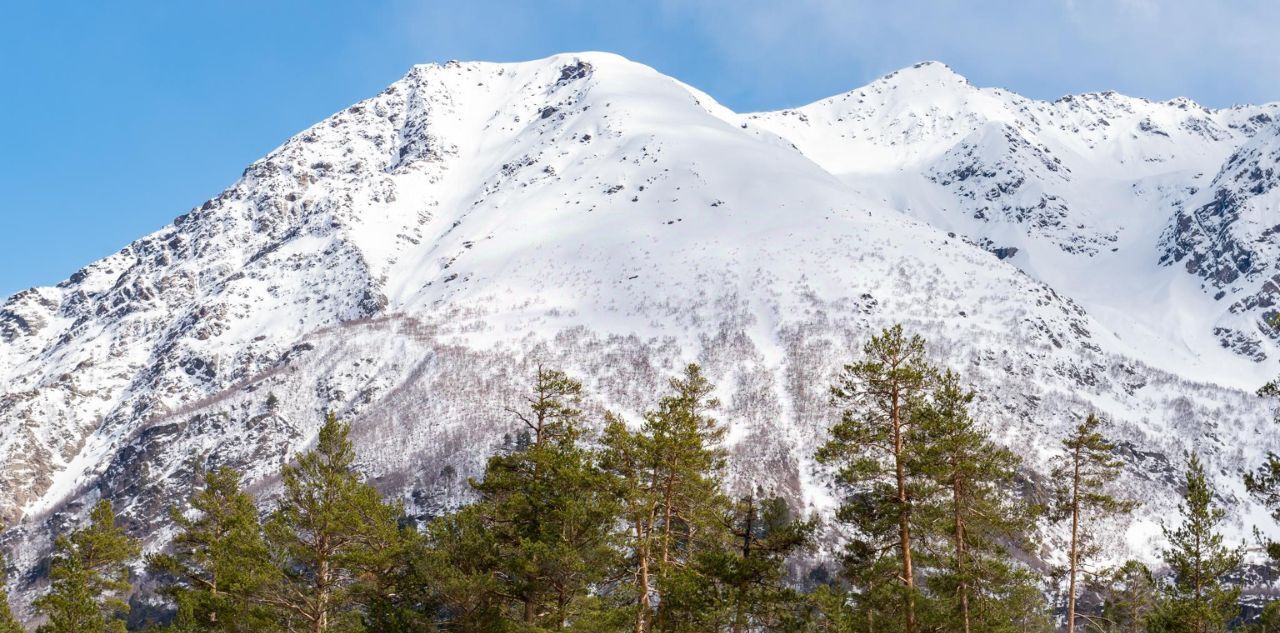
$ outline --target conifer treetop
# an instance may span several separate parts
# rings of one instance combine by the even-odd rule
[[[1223,508],[1214,504],[1214,494],[1198,455],[1193,453],[1189,455],[1185,479],[1185,496],[1180,508],[1182,522],[1176,529],[1162,524],[1162,531],[1170,545],[1161,552],[1161,557],[1172,573],[1172,578],[1164,588],[1165,598],[1157,610],[1157,622],[1173,633],[1212,633],[1224,631],[1239,612],[1240,587],[1227,585],[1226,577],[1238,569],[1243,560],[1244,546],[1232,548],[1225,545],[1220,529],[1225,513]]]
[[[121,633],[126,629],[123,618],[129,611],[129,604],[123,597],[131,588],[127,563],[139,555],[141,545],[118,526],[111,502],[105,499],[98,502],[91,511],[88,525],[67,535],[59,536],[55,542],[55,554],[50,565],[51,591],[34,602],[35,609],[47,618],[47,622],[38,629],[39,633],[80,633],[84,631],[108,631]]]

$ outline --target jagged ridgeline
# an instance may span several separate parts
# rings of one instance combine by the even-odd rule
[[[167,510],[201,487],[200,469],[235,468],[257,499],[280,493],[279,466],[315,440],[327,410],[350,423],[356,462],[382,494],[419,519],[457,509],[475,497],[467,482],[518,429],[505,410],[522,397],[539,362],[584,380],[590,420],[609,408],[636,419],[683,364],[696,359],[723,406],[726,491],[735,495],[762,484],[800,513],[831,517],[839,503],[815,455],[839,417],[829,403],[832,380],[869,337],[895,321],[926,338],[930,363],[960,372],[977,395],[970,410],[1021,462],[1022,479],[1043,486],[1065,437],[1089,410],[1109,421],[1118,496],[1143,501],[1127,523],[1112,530],[1118,557],[1154,562],[1165,541],[1157,519],[1174,515],[1182,492],[1185,454],[1194,448],[1225,510],[1223,531],[1238,542],[1267,511],[1241,483],[1276,447],[1274,399],[1256,391],[1277,375],[1277,254],[1275,104],[1212,111],[1185,100],[1157,103],[1106,93],[1042,102],[972,85],[939,63],[904,69],[858,90],[794,110],[738,115],[689,86],[616,56],[590,53],[517,64],[456,63],[420,66],[382,92],[300,133],[254,164],[228,190],[55,287],[20,292],[0,306],[0,510],[14,593],[25,606],[42,585],[54,535],[82,524],[100,499],[109,499],[127,532],[153,551],[173,539],[175,525]],[[1040,518],[1047,538],[1063,540],[1067,530]]]

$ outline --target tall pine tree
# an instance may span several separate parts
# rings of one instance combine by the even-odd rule
[[[1099,633],[1142,633],[1148,630],[1148,621],[1156,601],[1156,582],[1150,570],[1140,561],[1130,560],[1122,565],[1096,577],[1091,589],[1101,597],[1102,607],[1100,616],[1088,618],[1087,631]]]
[[[1239,613],[1240,588],[1227,585],[1225,576],[1237,570],[1243,559],[1244,547],[1232,548],[1225,546],[1219,529],[1226,512],[1212,503],[1214,494],[1198,455],[1192,454],[1189,459],[1186,473],[1184,502],[1181,506],[1182,523],[1177,529],[1163,528],[1164,535],[1171,545],[1160,554],[1162,559],[1172,572],[1172,580],[1163,587],[1163,597],[1153,617],[1154,629],[1163,633],[1222,633]]]
[[[811,546],[817,520],[795,520],[783,498],[763,497],[757,492],[738,500],[723,514],[724,539],[718,547],[708,547],[694,555],[687,565],[671,570],[663,593],[664,631],[729,631],[733,633],[798,630],[806,620],[807,612],[802,596],[787,583],[785,564],[788,558]]]
[[[938,499],[920,510],[933,518],[930,528],[934,538],[950,544],[949,551],[935,556],[936,571],[928,578],[929,587],[951,608],[946,626],[962,632],[998,630],[1028,608],[1021,600],[1032,581],[1028,572],[1014,561],[1012,546],[1029,552],[1034,525],[1035,510],[1016,495],[1020,459],[1010,451],[993,443],[967,410],[975,395],[961,386],[959,376],[950,370],[941,375],[929,403],[917,410],[911,437],[920,450],[913,458],[915,470],[925,473],[937,484]]]
[[[354,466],[354,453],[349,437],[349,427],[330,412],[319,433],[316,447],[282,469],[284,491],[265,527],[265,536],[274,566],[273,576],[257,593],[255,601],[274,610],[275,616],[288,631],[357,631],[362,629],[361,583],[370,581],[369,570],[386,566],[385,557],[396,548],[387,545],[401,539],[398,523],[400,508],[384,502],[378,492],[364,481]]]
[[[658,408],[646,414],[640,429],[632,433],[620,419],[610,416],[603,439],[603,464],[621,484],[623,522],[626,526],[624,545],[628,554],[624,576],[631,579],[628,597],[633,609],[633,630],[637,633],[664,629],[664,621],[684,617],[670,609],[657,608],[654,598],[660,598],[668,585],[678,582],[674,572],[687,567],[699,553],[718,546],[725,533],[720,518],[729,501],[718,488],[725,457],[721,444],[725,430],[709,413],[719,404],[710,396],[714,389],[696,364],[687,365],[681,377],[670,380],[671,392],[660,400]]]
[[[627,553],[620,577],[631,580],[614,593],[614,599],[624,604],[632,604],[632,630],[636,633],[645,633],[651,629],[658,565],[655,554],[658,550],[659,522],[661,501],[653,439],[642,432],[631,432],[623,420],[611,414],[607,418],[602,440],[603,448],[602,465],[619,482],[622,520],[625,525],[625,536],[622,541]]]
[[[427,539],[410,523],[402,521],[396,540],[382,540],[372,546],[372,555],[365,557],[371,564],[362,565],[365,581],[356,586],[355,598],[363,607],[363,623],[366,630],[381,633],[413,633],[433,630],[441,609],[440,599],[427,552]]]
[[[267,551],[253,498],[240,488],[240,474],[234,470],[225,468],[207,472],[203,475],[203,487],[191,496],[188,513],[176,507],[171,510],[171,520],[179,530],[167,553],[148,556],[148,568],[165,582],[162,591],[170,596],[179,607],[175,628],[184,631],[203,631],[250,632],[271,630],[273,623],[262,610],[253,606],[251,600],[270,577]]]
[[[923,403],[935,373],[924,359],[924,341],[918,336],[907,337],[899,324],[874,337],[863,347],[864,360],[846,366],[832,390],[833,400],[841,410],[841,420],[831,428],[831,438],[818,450],[817,461],[838,467],[837,480],[847,493],[837,517],[859,529],[860,535],[851,541],[847,563],[855,568],[853,582],[865,585],[864,602],[869,600],[887,580],[900,584],[900,612],[905,633],[917,633],[917,571],[913,564],[912,532],[920,518],[916,516],[917,487],[928,482],[911,471],[910,463],[919,449],[910,440],[915,410]]]
[[[35,611],[47,618],[47,622],[39,627],[38,633],[123,633],[129,608],[125,596],[130,589],[128,563],[139,555],[140,545],[117,525],[111,502],[103,499],[92,509],[88,525],[66,536],[59,536],[55,542],[55,552],[50,565],[51,591],[34,602]]]
[[[1244,474],[1244,482],[1247,492],[1271,511],[1271,518],[1280,523],[1280,455],[1273,453],[1268,453],[1266,463],[1253,472]],[[1260,531],[1255,530],[1259,540],[1273,563],[1280,563],[1280,542],[1273,541],[1263,538]]]
[[[1102,422],[1096,415],[1091,414],[1062,442],[1065,452],[1056,459],[1052,475],[1056,485],[1056,504],[1059,517],[1070,522],[1070,544],[1068,556],[1068,572],[1067,621],[1068,633],[1074,633],[1076,626],[1077,586],[1082,565],[1097,552],[1096,539],[1093,529],[1097,521],[1106,517],[1130,512],[1137,506],[1136,502],[1119,498],[1109,493],[1110,486],[1120,471],[1122,463],[1111,455],[1115,447],[1101,432]]]
[[[561,372],[539,368],[530,394],[523,407],[510,410],[530,439],[513,451],[490,458],[482,480],[471,482],[480,499],[454,516],[439,520],[431,529],[440,584],[456,626],[471,630],[564,630],[595,614],[598,600],[592,595],[593,589],[607,579],[617,555],[612,536],[618,510],[615,479],[598,465],[595,454],[582,445],[584,422],[581,408],[582,384]]]

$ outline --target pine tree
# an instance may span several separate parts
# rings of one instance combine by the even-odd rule
[[[898,324],[871,339],[863,348],[865,360],[845,366],[837,384],[832,389],[833,401],[842,408],[842,418],[831,430],[831,438],[817,451],[818,462],[838,466],[837,481],[848,493],[836,517],[860,530],[861,535],[850,542],[846,564],[855,568],[850,581],[865,585],[864,602],[870,603],[877,586],[895,577],[900,585],[900,610],[905,633],[917,633],[916,603],[918,594],[913,559],[912,531],[919,518],[914,515],[918,485],[924,482],[908,466],[918,448],[912,444],[910,431],[915,411],[925,398],[935,371],[924,360],[924,342],[919,336],[906,337]],[[896,573],[888,567],[897,565]]]
[[[1213,505],[1213,493],[1198,455],[1192,454],[1189,459],[1186,475],[1186,490],[1181,510],[1183,524],[1176,529],[1162,528],[1170,545],[1160,556],[1173,573],[1172,581],[1163,587],[1163,597],[1155,615],[1156,629],[1162,633],[1217,633],[1226,631],[1228,625],[1239,613],[1239,588],[1226,585],[1224,577],[1238,569],[1243,559],[1244,548],[1227,548],[1218,530],[1226,511]]]
[[[397,540],[382,544],[395,548],[372,558],[379,566],[365,568],[365,582],[356,586],[356,600],[363,605],[363,625],[365,630],[380,633],[415,633],[433,630],[442,608],[434,579],[426,538],[411,525],[401,525]]]
[[[268,631],[273,623],[251,604],[251,598],[259,592],[270,575],[268,552],[262,537],[257,510],[252,497],[240,489],[240,473],[226,468],[204,473],[204,486],[193,494],[189,502],[192,513],[188,514],[175,507],[170,512],[172,522],[180,531],[170,546],[170,553],[148,556],[148,570],[160,577],[165,586],[162,590],[179,605],[177,628],[186,631]]]
[[[665,631],[700,631],[727,630],[733,632],[798,630],[807,617],[802,596],[786,583],[785,561],[791,556],[811,546],[817,521],[794,520],[784,500],[776,497],[761,498],[757,492],[738,500],[724,515],[724,540],[719,547],[706,549],[696,554],[688,565],[671,571],[663,596],[662,610],[669,615],[663,620]]]
[[[7,584],[7,564],[5,558],[0,554],[0,633],[25,633],[25,629],[17,620],[13,614],[8,601],[8,597],[5,587]]]
[[[510,410],[526,431],[528,440],[511,452],[496,455],[488,461],[483,480],[471,482],[479,497],[477,503],[433,525],[431,531],[441,588],[455,624],[468,630],[561,630],[580,623],[598,604],[591,591],[615,565],[613,530],[617,518],[616,483],[598,464],[595,455],[580,444],[585,425],[580,407],[583,386],[560,371],[538,369],[532,391],[522,408]]]
[[[354,453],[349,437],[349,427],[330,413],[320,431],[316,447],[282,469],[284,492],[265,526],[266,542],[273,561],[273,576],[255,596],[255,601],[272,609],[286,630],[327,631],[359,631],[363,612],[361,584],[369,581],[374,571],[387,567],[401,537],[397,519],[403,514],[397,506],[385,502],[373,487],[363,482],[354,465]]]
[[[89,525],[66,536],[59,536],[55,542],[55,551],[50,567],[51,591],[34,602],[35,610],[47,618],[47,622],[38,628],[38,633],[123,633],[129,606],[123,596],[130,588],[128,563],[139,555],[140,545],[118,526],[111,502],[102,500],[91,510]]]
[[[428,545],[422,553],[431,595],[440,606],[437,621],[447,624],[447,630],[469,633],[512,630],[511,621],[523,615],[523,609],[514,606],[521,598],[506,591],[500,571],[507,562],[498,546],[499,537],[488,530],[492,523],[480,503],[474,503],[455,512],[437,518],[428,525],[427,534]]]
[[[1058,630],[1053,621],[1052,611],[1046,608],[1046,597],[1048,586],[1030,573],[1025,573],[1023,582],[1009,584],[1010,592],[999,602],[1006,624],[990,629],[994,633],[1053,633]],[[983,621],[992,622],[1002,621],[997,617],[986,617]]]
[[[718,401],[711,397],[714,387],[703,375],[698,365],[691,364],[685,367],[683,377],[670,380],[671,393],[660,401],[658,410],[647,415],[642,432],[652,440],[654,461],[652,465],[661,497],[659,525],[661,529],[660,549],[663,572],[670,568],[679,547],[690,553],[698,528],[714,523],[727,500],[720,494],[719,477],[725,464],[725,453],[719,446],[726,430],[706,412],[719,407]]]
[[[1256,621],[1249,626],[1243,629],[1252,633],[1275,633],[1280,632],[1280,601],[1271,601],[1264,606]]]
[[[911,431],[913,443],[920,448],[913,458],[913,469],[926,474],[937,485],[938,500],[923,504],[919,511],[932,517],[930,531],[934,537],[950,544],[950,551],[934,558],[937,569],[927,580],[935,595],[948,597],[954,620],[947,625],[965,633],[975,630],[992,632],[1009,623],[1011,615],[1027,608],[1013,599],[1027,594],[1018,588],[1031,582],[1030,575],[1014,562],[1010,545],[1029,550],[1035,510],[1016,496],[1017,470],[1022,461],[1010,451],[993,443],[967,410],[975,395],[961,387],[959,376],[949,370],[940,376],[929,403],[917,410]]]
[[[1139,561],[1131,560],[1105,574],[1099,574],[1093,588],[1102,600],[1102,608],[1100,616],[1088,619],[1087,631],[1100,633],[1142,633],[1148,630],[1148,620],[1156,602],[1156,589],[1155,580],[1149,569]]]
[[[1268,453],[1266,462],[1255,471],[1244,475],[1244,484],[1247,492],[1271,511],[1271,516],[1273,520],[1280,522],[1280,455],[1273,453]],[[1261,536],[1261,532],[1255,529],[1255,534],[1273,563],[1280,563],[1280,542],[1272,541]]]
[[[1137,506],[1136,502],[1121,499],[1108,493],[1109,486],[1119,473],[1122,463],[1110,455],[1115,446],[1101,434],[1102,423],[1097,416],[1091,414],[1062,442],[1066,453],[1057,458],[1052,475],[1057,484],[1057,509],[1060,517],[1070,521],[1070,546],[1068,558],[1068,603],[1067,624],[1069,633],[1074,633],[1076,626],[1077,583],[1081,567],[1096,551],[1096,543],[1091,529],[1096,521],[1105,517],[1129,513]]]
[[[634,603],[633,624],[634,633],[645,633],[650,630],[653,612],[657,565],[655,557],[661,503],[654,457],[654,441],[642,432],[632,432],[621,419],[609,413],[602,439],[603,446],[602,465],[619,483],[622,519],[625,525],[624,545],[628,551],[627,568],[619,576],[632,579],[632,583],[623,586],[624,591],[615,592],[615,600]]]
[[[674,571],[687,566],[699,552],[716,547],[725,533],[719,520],[729,501],[720,491],[719,480],[724,464],[724,451],[719,447],[725,429],[708,413],[719,404],[710,396],[714,389],[696,364],[687,365],[681,377],[670,380],[671,393],[662,398],[657,409],[646,414],[640,429],[632,433],[617,417],[609,417],[603,439],[605,468],[621,483],[622,513],[626,528],[625,546],[629,553],[626,576],[633,580],[629,599],[634,603],[633,629],[638,633],[663,629],[663,620],[674,615],[671,611],[655,610],[654,598],[662,595],[665,585],[675,582]]]
[[[807,597],[809,604],[808,631],[815,633],[852,633],[864,631],[860,628],[863,623],[852,603],[852,599],[848,592],[837,586],[823,584],[814,589]]]

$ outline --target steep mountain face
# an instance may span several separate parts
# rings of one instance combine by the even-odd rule
[[[1269,193],[1276,182],[1277,104],[1210,110],[1182,98],[1159,104],[1108,92],[1065,97],[1053,102],[1034,101],[1002,90],[976,88],[942,64],[929,62],[894,73],[855,91],[797,109],[747,116],[751,128],[790,139],[798,150],[856,189],[936,227],[961,234],[1076,301],[1130,345],[1135,356],[1172,373],[1241,388],[1259,384],[1274,372],[1279,333],[1267,323],[1276,313],[1275,245],[1280,219]]]
[[[304,131],[253,165],[225,192],[57,286],[18,293],[0,306],[0,519],[13,527],[3,537],[29,590],[50,536],[101,496],[113,499],[135,532],[159,548],[170,535],[164,511],[190,491],[196,466],[236,466],[268,497],[278,465],[312,439],[326,409],[352,421],[362,462],[382,489],[424,516],[466,501],[466,480],[516,426],[505,412],[539,362],[587,378],[597,413],[608,407],[635,418],[682,362],[699,361],[720,386],[736,487],[762,485],[818,512],[833,507],[824,477],[810,457],[833,418],[825,387],[868,335],[896,321],[927,337],[935,360],[963,370],[983,394],[977,408],[999,438],[1026,457],[1029,481],[1040,482],[1065,430],[1092,409],[1111,417],[1127,468],[1123,484],[1145,503],[1140,519],[1117,534],[1138,555],[1153,551],[1157,518],[1175,506],[1184,451],[1198,450],[1215,476],[1240,534],[1264,512],[1244,496],[1238,475],[1280,444],[1271,431],[1269,406],[1250,391],[1276,371],[1277,337],[1261,320],[1276,312],[1280,231],[1274,187],[1280,142],[1274,105],[1213,111],[1182,101],[1159,104],[1105,93],[1041,102],[971,85],[938,63],[905,69],[857,91],[795,110],[739,116],[695,89],[614,55],[590,53],[517,64],[456,63],[420,66],[381,93]]]
[[[1183,265],[1188,273],[1202,277],[1215,291],[1214,300],[1230,297],[1229,312],[1234,315],[1261,317],[1268,323],[1280,315],[1280,273],[1276,267],[1280,259],[1280,219],[1276,211],[1280,205],[1275,189],[1280,180],[1280,130],[1264,112],[1251,117],[1250,122],[1266,127],[1232,153],[1207,185],[1177,205],[1175,217],[1162,236],[1162,263]],[[1214,329],[1225,345],[1256,361],[1264,362],[1268,356],[1259,336],[1248,327]],[[1263,328],[1261,334],[1274,340],[1277,332],[1272,328]]]

